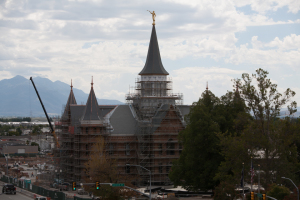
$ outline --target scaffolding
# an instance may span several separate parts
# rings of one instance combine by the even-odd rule
[[[172,80],[168,78],[155,79],[151,77],[147,80],[144,76],[140,79],[136,79],[135,93],[129,93],[126,98],[135,120],[134,133],[127,135],[121,135],[113,134],[113,128],[110,123],[109,119],[110,115],[102,114],[107,117],[96,120],[83,120],[82,115],[84,108],[82,105],[67,105],[70,107],[65,108],[60,122],[57,124],[56,129],[60,129],[59,136],[61,146],[57,154],[57,167],[63,171],[63,178],[65,182],[79,181],[84,182],[86,177],[85,170],[85,164],[88,160],[91,153],[93,144],[97,141],[96,138],[100,136],[104,138],[105,146],[105,152],[108,159],[116,160],[119,174],[132,176],[136,184],[141,185],[148,185],[150,177],[149,172],[139,167],[131,168],[126,164],[139,165],[147,169],[151,170],[151,179],[153,185],[166,185],[171,184],[168,175],[172,165],[172,160],[179,158],[182,147],[178,141],[178,135],[180,131],[184,129],[184,119],[178,107],[183,101],[183,95],[179,93],[176,94],[172,93]],[[107,107],[107,113],[112,113],[117,106]],[[74,113],[71,114],[72,107]]]
[[[103,137],[105,142],[105,147],[109,142],[110,128],[109,124],[104,121],[106,120],[92,121],[82,121],[78,118],[72,122],[71,119],[71,114],[69,111],[67,115],[62,115],[61,121],[57,124],[56,128],[61,130],[60,133],[60,140],[61,146],[59,150],[59,155],[55,156],[59,158],[59,162],[56,163],[56,167],[63,171],[63,180],[66,182],[79,181],[83,181],[86,176],[84,168],[86,168],[84,164],[88,161],[90,154],[92,150],[92,146],[96,143],[99,136]]]
[[[148,77],[148,79],[141,77],[143,78],[136,78],[135,93],[130,93],[126,95],[127,103],[133,107],[137,116],[137,121],[135,130],[135,134],[137,139],[137,147],[136,151],[137,155],[137,160],[133,164],[139,165],[147,169],[151,170],[151,181],[153,185],[167,185],[171,184],[168,174],[172,165],[172,160],[179,158],[182,148],[178,141],[178,133],[184,129],[184,119],[177,106],[183,104],[183,95],[179,93],[176,94],[172,93],[172,78],[163,78],[159,80],[155,77]],[[138,175],[138,179],[136,181],[138,185],[147,185],[150,178],[149,172],[138,167],[131,173]]]

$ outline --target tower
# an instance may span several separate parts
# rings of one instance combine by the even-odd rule
[[[169,73],[165,69],[162,63],[159,49],[155,26],[155,24],[153,24],[150,40],[146,62],[144,67],[140,73],[139,72],[140,78],[136,79],[136,94],[129,94],[126,99],[128,103],[132,103],[133,106],[136,110],[137,115],[140,120],[149,121],[154,115],[157,109],[164,104],[174,105],[182,100],[182,95],[176,94],[172,94],[172,83],[171,78],[168,77]]]
[[[137,163],[133,163],[144,167],[152,172],[151,179],[153,185],[169,184],[170,182],[168,175],[172,165],[172,160],[178,158],[182,148],[178,143],[178,133],[184,129],[184,123],[182,115],[177,105],[182,103],[182,94],[176,94],[172,93],[172,83],[171,78],[168,77],[169,74],[164,67],[162,63],[159,48],[155,27],[155,23],[153,22],[152,30],[150,40],[146,61],[144,66],[140,73],[139,72],[140,77],[136,79],[135,93],[128,94],[126,98],[128,103],[132,110],[132,112],[135,116],[137,121],[135,129],[135,134],[137,138]],[[141,185],[146,185],[149,178],[149,173],[146,171],[138,168],[137,171],[141,179],[136,181]]]

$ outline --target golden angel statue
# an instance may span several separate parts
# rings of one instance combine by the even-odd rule
[[[153,24],[151,25],[155,25],[155,18],[156,16],[155,11],[151,12],[152,11],[146,10],[148,11],[152,14]]]

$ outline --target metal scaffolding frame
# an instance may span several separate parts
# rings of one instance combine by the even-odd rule
[[[70,182],[75,181],[84,181],[83,178],[86,177],[84,163],[87,162],[91,151],[91,147],[95,142],[98,136],[104,137],[105,145],[105,150],[107,158],[117,160],[118,169],[120,174],[132,176],[137,185],[147,185],[150,178],[149,173],[141,168],[136,167],[131,169],[127,164],[133,164],[142,166],[147,169],[151,170],[151,175],[152,185],[167,185],[171,183],[168,176],[172,163],[172,159],[178,159],[182,148],[178,141],[178,135],[185,125],[183,117],[177,105],[181,105],[183,101],[183,94],[172,94],[172,80],[169,78],[162,80],[150,80],[148,81],[137,79],[135,89],[136,93],[129,93],[126,98],[127,102],[132,109],[136,118],[135,131],[132,135],[121,136],[112,134],[112,128],[108,120],[90,121],[85,121],[71,122],[71,113],[69,108],[67,115],[63,115],[56,128],[61,130],[59,136],[61,147],[56,156],[59,160],[58,167],[63,170],[63,175],[64,181]]]
[[[135,93],[129,93],[126,97],[127,103],[133,107],[137,115],[137,121],[135,130],[135,134],[137,138],[137,158],[136,162],[128,164],[136,164],[151,170],[151,179],[153,185],[166,185],[171,184],[168,174],[172,164],[172,160],[178,158],[182,149],[178,142],[178,135],[180,131],[184,129],[184,122],[183,117],[178,108],[177,105],[181,105],[183,101],[183,94],[172,94],[172,82],[171,78],[167,78],[164,80],[154,80],[149,77],[149,81],[136,78]],[[137,174],[138,178],[136,181],[138,185],[147,185],[150,178],[149,173],[141,168],[136,168],[132,174]]]

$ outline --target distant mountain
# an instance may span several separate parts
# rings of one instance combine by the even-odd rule
[[[18,75],[13,78],[9,79],[4,79],[0,81],[0,117],[25,116],[44,116],[44,112],[36,94],[32,84],[30,80]],[[38,91],[47,111],[48,115],[53,116],[61,115],[63,108],[67,101],[70,91],[70,85],[67,84],[60,81],[53,82],[47,78],[35,77],[33,79]],[[89,95],[78,89],[72,88],[77,102],[77,104],[85,104]],[[117,100],[97,99],[99,105],[112,105],[125,104]]]
[[[281,109],[280,113],[280,117],[283,118],[289,116],[289,112],[287,108],[282,108],[284,109]],[[297,107],[297,112],[296,112],[291,116],[289,117],[295,117],[296,118],[300,117],[300,107]]]

